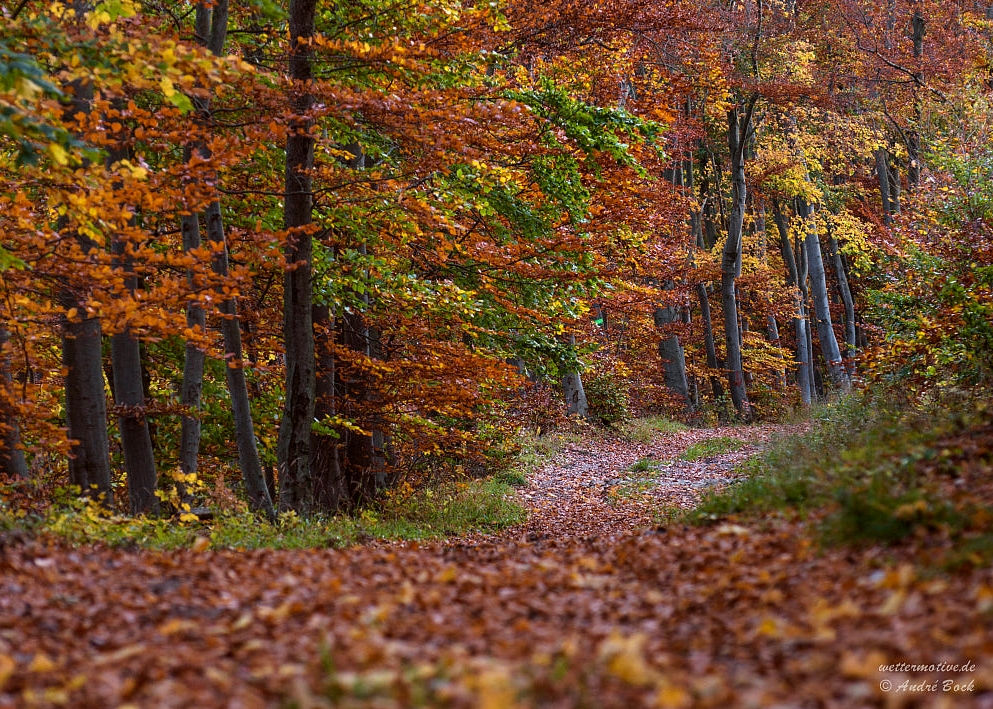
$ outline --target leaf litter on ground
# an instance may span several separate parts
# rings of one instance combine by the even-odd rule
[[[536,473],[519,495],[531,512],[527,522],[497,535],[475,535],[438,543],[377,543],[343,550],[126,552],[8,536],[0,539],[0,707],[648,707],[993,707],[993,570],[968,566],[951,577],[924,572],[920,563],[930,552],[926,538],[897,548],[819,549],[798,521],[781,516],[750,527],[730,521],[708,527],[656,526],[652,511],[659,506],[690,507],[704,488],[732,479],[734,466],[774,436],[797,428],[760,426],[664,433],[646,445],[601,437],[574,444]],[[657,462],[657,486],[643,496],[612,496],[609,491],[644,457]],[[749,444],[739,450],[692,463],[677,461],[687,446],[712,436],[734,436]]]

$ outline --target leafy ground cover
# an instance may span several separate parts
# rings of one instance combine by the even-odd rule
[[[8,531],[0,537],[0,706],[483,707],[963,707],[993,706],[993,647],[987,629],[993,613],[993,569],[979,555],[952,566],[934,564],[936,552],[953,552],[964,539],[936,523],[918,525],[897,544],[821,545],[816,524],[844,507],[814,459],[806,469],[825,491],[805,497],[806,507],[766,504],[781,491],[718,509],[712,486],[739,496],[742,460],[765,450],[746,470],[755,481],[789,445],[818,446],[817,438],[840,434],[820,423],[799,442],[773,444],[773,439],[805,428],[768,426],[659,432],[646,444],[605,436],[556,442],[553,458],[535,469],[517,495],[529,518],[497,534],[470,533],[447,541],[375,541],[340,549],[238,551],[203,547],[166,551],[71,547],[63,540]],[[947,489],[927,488],[954,501],[956,488],[973,486],[978,503],[988,504],[988,452],[993,434],[982,422],[961,420],[905,454],[908,469],[947,477]],[[734,437],[747,445],[700,462],[680,459],[690,446],[723,436]],[[703,498],[707,517],[659,523],[660,511],[691,507]],[[658,485],[625,497],[614,494],[626,478],[650,472]],[[653,464],[633,471],[641,459]]]

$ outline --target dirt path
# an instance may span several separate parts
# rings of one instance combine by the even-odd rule
[[[691,508],[707,488],[724,485],[734,480],[734,469],[737,464],[758,452],[772,437],[798,433],[807,428],[805,424],[789,426],[767,425],[688,430],[672,433],[657,433],[651,443],[637,443],[614,438],[599,438],[586,442],[569,444],[562,453],[542,467],[520,494],[521,503],[529,510],[528,532],[532,538],[604,536],[622,535],[653,526],[652,509],[673,508]],[[693,461],[683,461],[680,456],[692,445],[713,438],[731,438],[747,443],[736,451]],[[658,483],[643,491],[644,495],[623,497],[613,494],[646,477],[632,472],[631,467],[641,460],[658,461],[653,477]]]
[[[730,523],[707,528],[646,529],[644,508],[610,500],[608,483],[643,456],[671,461],[690,440],[663,437],[647,448],[614,444],[569,450],[520,494],[536,510],[529,524],[503,535],[428,545],[369,546],[337,551],[158,553],[66,548],[0,537],[0,707],[237,707],[241,708],[406,707],[618,707],[779,707],[993,707],[993,637],[988,630],[993,604],[993,568],[974,568],[947,578],[920,565],[929,550],[917,544],[898,549],[819,550],[798,523],[773,517],[752,528]],[[725,460],[674,470],[662,493],[686,501],[703,482],[727,476]],[[946,662],[940,670],[907,668]],[[770,433],[754,428],[750,441]]]

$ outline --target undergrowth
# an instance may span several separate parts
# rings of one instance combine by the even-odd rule
[[[175,518],[127,517],[110,513],[93,499],[77,496],[71,489],[61,490],[54,504],[38,515],[0,508],[0,531],[21,531],[33,534],[51,534],[73,545],[99,543],[114,547],[166,550],[183,548],[290,549],[345,547],[375,539],[434,539],[473,532],[493,532],[524,521],[526,511],[512,499],[513,486],[496,479],[451,482],[419,490],[390,495],[376,505],[349,516],[316,516],[304,519],[292,513],[283,513],[275,524],[269,524],[241,507],[219,511],[210,520],[201,520],[192,515]]]
[[[708,492],[696,508],[683,514],[680,521],[703,525],[732,516],[758,518],[777,511],[807,519],[827,545],[897,544],[912,537],[931,535],[950,540],[952,551],[946,560],[973,562],[993,558],[993,509],[980,501],[993,499],[989,491],[976,488],[993,484],[984,473],[971,478],[966,474],[977,456],[989,456],[987,443],[979,443],[971,454],[954,442],[961,439],[967,442],[988,435],[992,441],[991,412],[982,404],[959,410],[932,408],[907,409],[867,396],[851,397],[815,411],[810,432],[778,440],[763,453],[738,466],[745,478],[726,488]],[[989,468],[984,462],[979,472]]]

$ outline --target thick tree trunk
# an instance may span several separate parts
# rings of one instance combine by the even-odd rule
[[[567,414],[587,418],[589,414],[589,408],[580,373],[577,369],[565,372],[562,378],[563,393],[566,404]],[[569,335],[569,346],[575,348],[576,341],[574,335]]]
[[[84,494],[103,497],[106,504],[110,504],[112,499],[107,422],[107,409],[102,362],[102,334],[99,318],[63,319],[63,365],[66,371],[65,379],[67,434],[70,441],[69,484],[79,486]],[[78,313],[85,312],[85,307],[71,291],[64,290],[60,298],[62,306],[68,310],[76,309]]]
[[[5,326],[0,325],[0,383],[7,391],[8,402],[4,402],[1,416],[2,440],[0,444],[0,474],[13,478],[25,479],[29,477],[29,473],[24,452],[21,447],[20,430],[17,413],[12,403],[16,397],[13,390],[13,379],[11,369],[11,358],[8,347],[11,335]]]
[[[677,335],[671,335],[660,340],[658,349],[663,368],[665,383],[668,389],[678,396],[682,400],[687,411],[692,413],[693,407],[686,372],[684,351]],[[666,325],[679,322],[680,318],[678,309],[672,306],[656,308],[654,315],[654,321],[657,328],[664,329]],[[671,289],[673,284],[668,284],[666,290]]]
[[[804,244],[809,272],[811,294],[813,299],[817,330],[822,353],[827,365],[829,375],[833,383],[844,392],[850,390],[850,379],[844,365],[836,337],[833,328],[826,282],[826,278],[821,249],[812,207],[800,201],[799,205],[807,223],[807,232]]]
[[[145,413],[146,404],[142,379],[142,371],[139,341],[128,328],[111,336],[111,356],[116,410],[127,477],[131,513],[135,515],[142,514],[157,514],[159,510],[159,501],[155,493],[157,486],[157,474],[152,442]],[[116,238],[112,245],[115,267],[127,273],[134,267],[125,255],[125,242]],[[125,287],[133,294],[137,288],[137,278],[133,275],[124,275]]]
[[[743,372],[735,286],[736,278],[740,275],[743,225],[747,194],[745,176],[744,149],[751,120],[751,115],[756,97],[752,97],[743,113],[737,107],[728,112],[728,140],[731,158],[732,202],[728,225],[728,233],[722,256],[721,269],[722,273],[721,291],[724,314],[724,326],[727,356],[728,383],[732,401],[740,416],[747,420],[751,420],[751,415]]]
[[[294,114],[286,147],[284,223],[290,235],[286,250],[288,267],[284,282],[284,331],[286,370],[285,404],[279,435],[278,453],[280,484],[280,509],[310,515],[314,504],[314,483],[311,472],[310,449],[311,431],[315,408],[316,370],[312,308],[312,266],[313,250],[310,226],[312,219],[312,182],[313,150],[312,125],[307,115],[313,103],[308,86],[312,76],[310,39],[314,36],[316,0],[291,0],[289,8],[290,49],[289,72],[294,84],[291,107]]]
[[[62,346],[65,383],[67,435],[70,441],[69,483],[80,487],[83,494],[101,497],[106,505],[112,504],[112,495],[107,427],[107,405],[102,364],[102,331],[100,319],[87,316],[84,295],[74,291],[71,285],[65,284],[59,295],[60,305],[67,311],[62,320]],[[71,123],[77,115],[91,113],[93,93],[92,85],[82,79],[70,83],[67,92],[71,98],[65,110],[65,119]],[[88,257],[98,251],[98,245],[86,235],[76,231],[73,236],[82,253]],[[88,9],[86,3],[76,3],[74,7],[78,21],[82,21]],[[74,311],[73,318],[67,315]]]

